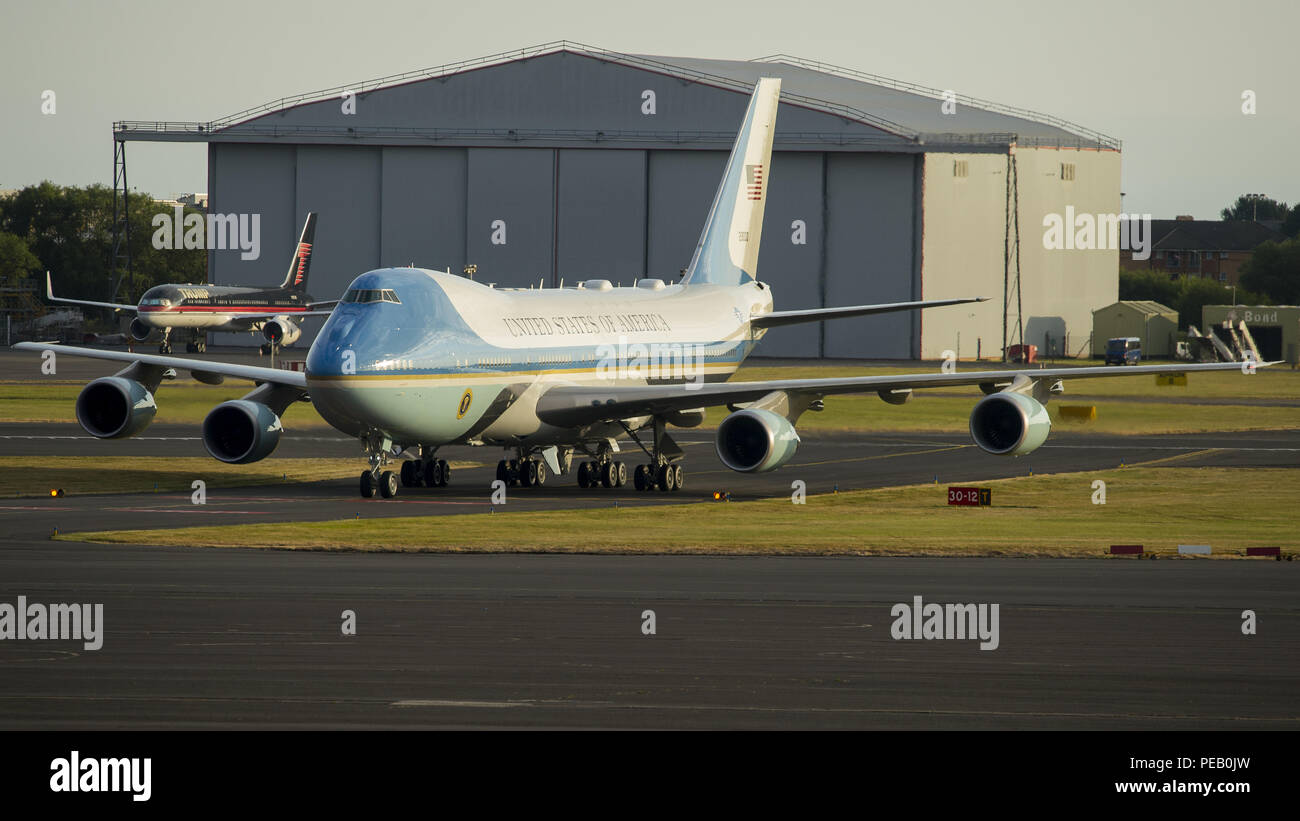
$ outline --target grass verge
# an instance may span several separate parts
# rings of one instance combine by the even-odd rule
[[[1145,544],[1147,551],[1175,552],[1178,544],[1211,544],[1219,555],[1257,545],[1281,545],[1286,552],[1297,547],[1292,510],[1300,469],[1138,468],[1080,473],[1044,475],[984,482],[993,491],[991,508],[947,507],[946,485],[918,485],[809,497],[803,506],[784,499],[726,503],[708,502],[664,508],[660,506],[310,522],[70,533],[57,536],[61,540],[153,545],[418,552],[514,552],[773,555],[892,555],[1102,557],[1110,544]],[[1093,504],[1094,480],[1106,481],[1106,504]]]

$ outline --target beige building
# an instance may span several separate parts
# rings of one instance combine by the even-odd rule
[[[1089,356],[1094,311],[1115,301],[1118,295],[1118,237],[1105,230],[1106,217],[1120,212],[1120,154],[1119,150],[1011,146],[1009,155],[928,153],[925,158],[922,275],[923,298],[970,294],[992,298],[989,303],[966,310],[955,308],[928,312],[922,327],[922,358],[941,358],[947,349],[964,358],[1000,358],[1004,335],[1009,346],[1021,342],[1038,346],[1040,356]],[[1019,294],[1017,290],[1016,230],[1019,234]],[[1049,230],[1054,224],[1061,228],[1054,236]]]
[[[1177,311],[1154,301],[1120,301],[1094,311],[1092,320],[1093,326],[1091,352],[1094,357],[1105,356],[1107,340],[1117,337],[1139,337],[1142,341],[1142,357],[1172,357],[1176,348],[1179,318]]]
[[[1263,359],[1269,361],[1283,360],[1294,366],[1300,362],[1300,306],[1273,306],[1207,305],[1202,307],[1203,332],[1212,327],[1222,338],[1224,321],[1231,321],[1234,325],[1239,321],[1244,321]]]

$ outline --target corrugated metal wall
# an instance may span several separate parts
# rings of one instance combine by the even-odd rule
[[[683,127],[718,134],[734,133],[745,107],[744,94],[570,55],[528,61],[370,92],[357,98],[358,113],[368,123],[425,127],[524,127],[642,129],[659,148],[603,140],[589,148],[520,138],[519,145],[409,144],[370,136],[353,144],[314,144],[305,136],[291,145],[214,141],[209,148],[209,192],[213,211],[262,214],[261,258],[241,262],[237,251],[213,251],[209,268],[214,283],[278,283],[307,210],[320,213],[309,292],[317,299],[337,298],[356,275],[374,267],[410,264],[459,272],[467,262],[478,266],[477,280],[514,288],[597,277],[625,283],[646,275],[672,281],[689,262],[721,174],[726,142],[685,137],[680,142],[663,137]],[[758,275],[773,287],[778,310],[901,300],[919,293],[915,154],[875,152],[836,144],[821,150],[775,152]],[[915,353],[919,336],[913,319],[905,314],[781,329],[767,335],[758,356],[907,358]],[[868,128],[831,115],[783,104],[778,122],[778,145],[783,132],[851,135]],[[249,122],[307,126],[346,117],[328,100]],[[655,114],[645,115],[642,95],[648,89],[657,92]],[[223,335],[216,343],[256,344],[260,337]],[[300,347],[309,343],[320,323],[309,320]]]
[[[712,199],[725,155],[716,151],[294,146],[239,145],[213,145],[213,209],[261,214],[261,257],[243,262],[236,250],[211,253],[214,283],[273,283],[281,279],[305,212],[320,213],[309,290],[316,299],[335,299],[357,274],[376,267],[410,264],[459,272],[466,263],[478,265],[477,280],[513,288],[598,277],[628,284],[644,274],[672,281],[689,261]],[[915,293],[913,155],[780,152],[775,155],[758,275],[772,286],[779,310],[906,300]],[[907,358],[912,355],[913,321],[907,314],[828,323],[799,326],[770,332],[758,356]],[[257,344],[257,336],[218,335],[216,344]],[[319,323],[308,321],[303,345],[311,340]]]

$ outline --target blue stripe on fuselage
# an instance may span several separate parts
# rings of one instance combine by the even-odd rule
[[[370,271],[356,278],[349,289],[393,290],[402,302],[340,302],[327,320],[306,357],[307,377],[348,375],[421,376],[456,374],[474,375],[593,369],[610,354],[611,343],[519,348],[506,348],[491,344],[474,332],[441,286],[431,276],[416,269],[398,268]],[[745,340],[659,343],[663,346],[681,346],[699,354],[698,365],[741,364],[758,342]]]

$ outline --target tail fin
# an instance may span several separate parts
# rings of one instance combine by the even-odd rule
[[[315,212],[309,212],[299,241],[292,256],[290,265],[284,281],[280,287],[286,289],[302,292],[306,290],[314,239],[314,230],[317,216]]]
[[[757,84],[698,244],[684,280],[688,284],[700,283],[735,285],[755,279],[765,204],[770,178],[770,165],[775,123],[780,95],[781,78],[761,78]]]

